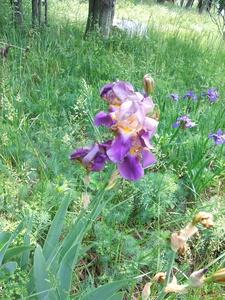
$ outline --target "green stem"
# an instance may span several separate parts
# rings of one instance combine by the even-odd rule
[[[159,300],[164,299],[164,298],[166,295],[167,294],[164,289],[166,289],[164,288],[168,285],[170,278],[170,276],[174,261],[176,253],[176,251],[171,250],[171,254],[169,259],[167,268],[166,277],[164,284],[163,289],[159,295],[156,299],[157,300]]]

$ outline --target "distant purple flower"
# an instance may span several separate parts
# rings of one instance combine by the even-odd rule
[[[212,88],[210,89],[205,93],[202,94],[202,96],[207,95],[209,96],[209,100],[213,102],[216,101],[217,97],[219,96],[217,91],[216,88]]]
[[[179,98],[179,94],[175,94],[171,93],[169,97],[167,97],[168,99],[171,98],[175,101],[178,102]]]
[[[194,93],[194,91],[190,91],[190,89],[183,97],[183,99],[190,98],[191,98],[195,101],[199,100],[198,99],[198,98]]]
[[[197,123],[193,122],[192,121],[189,117],[189,115],[183,115],[182,117],[178,118],[177,117],[177,122],[172,124],[173,127],[176,128],[180,126],[182,123],[182,129],[185,130],[186,128],[190,128],[196,126],[196,124]]]
[[[221,129],[220,128],[217,132],[217,134],[214,134],[208,135],[208,138],[213,138],[214,140],[216,145],[220,144],[225,143],[225,131],[223,134]]]

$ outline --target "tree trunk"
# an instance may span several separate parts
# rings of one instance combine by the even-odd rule
[[[12,4],[14,10],[14,14],[16,25],[20,26],[18,27],[23,27],[23,13],[22,0],[19,0],[15,1],[11,0],[11,4]]]
[[[41,25],[42,9],[42,0],[32,0],[32,26],[34,27],[38,25],[39,26]],[[46,14],[46,7],[45,9],[45,16]],[[46,2],[43,3],[46,5]]]
[[[108,39],[112,26],[113,19],[115,11],[116,1],[117,0],[89,0],[89,7],[88,18],[85,33],[85,37],[90,31],[94,31],[99,29],[104,38]]]
[[[204,11],[205,7],[207,7],[210,0],[204,0],[203,4],[202,5],[199,9],[199,14],[200,14]]]
[[[187,9],[191,7],[192,7],[192,6],[194,2],[194,0],[188,0],[188,1],[185,7]]]

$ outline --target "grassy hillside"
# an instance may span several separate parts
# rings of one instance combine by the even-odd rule
[[[2,299],[27,299],[36,292],[41,300],[41,291],[36,287],[31,288],[34,281],[30,281],[27,292],[27,285],[32,275],[32,267],[40,258],[50,225],[61,204],[70,199],[59,240],[59,244],[66,240],[65,236],[71,233],[75,220],[89,220],[82,230],[84,237],[79,235],[79,243],[83,240],[72,278],[70,292],[79,300],[96,286],[122,279],[129,279],[124,288],[124,299],[138,299],[145,284],[159,272],[166,271],[169,257],[171,233],[185,227],[199,211],[205,211],[214,215],[214,227],[208,230],[200,225],[198,234],[191,239],[187,253],[177,255],[173,271],[181,284],[194,271],[206,267],[224,252],[224,238],[225,152],[224,143],[216,145],[208,135],[217,133],[220,128],[225,133],[225,44],[207,13],[199,15],[194,8],[189,10],[168,4],[161,5],[148,1],[117,1],[116,18],[140,21],[148,26],[148,34],[131,36],[115,27],[108,41],[103,39],[96,33],[83,40],[88,9],[87,1],[70,0],[64,1],[50,0],[49,5],[49,26],[32,29],[30,23],[30,1],[25,1],[25,27],[21,30],[13,28],[8,6],[1,4],[5,12],[1,20],[0,41],[17,47],[11,47],[8,56],[1,61],[0,100],[0,229],[12,233],[22,220],[23,228],[10,246],[32,246],[26,259],[26,264],[21,264],[21,252],[13,259],[17,264],[14,272],[6,272],[2,260],[1,293]],[[143,76],[150,72],[156,84],[151,97],[160,110],[158,130],[152,141],[157,162],[145,170],[145,175],[138,183],[119,178],[111,190],[101,193],[110,171],[110,164],[101,172],[93,172],[88,187],[85,181],[85,169],[77,163],[70,160],[70,155],[75,149],[112,139],[113,135],[106,127],[94,127],[93,121],[97,113],[102,110],[107,111],[107,104],[99,96],[100,89],[106,84],[117,80],[130,82],[136,90],[144,91]],[[197,290],[189,288],[184,294],[169,294],[171,299],[222,299],[223,290],[219,284],[208,284]],[[196,123],[195,127],[184,130],[172,126],[183,114],[189,114],[192,121]],[[225,265],[222,258],[209,266],[208,276]],[[153,283],[150,299],[154,299],[162,289],[162,285]],[[211,101],[204,93],[215,88],[219,94],[215,101]],[[54,273],[48,278],[45,272],[46,281],[50,280],[53,291],[58,288]],[[83,209],[86,191],[92,200],[87,210]],[[182,98],[189,91],[193,91],[199,100],[194,101],[192,97]],[[173,101],[170,94],[179,94],[179,101]],[[54,268],[48,264],[48,272],[54,272]],[[138,280],[132,281],[135,276],[140,276]],[[28,46],[30,51],[23,50]]]

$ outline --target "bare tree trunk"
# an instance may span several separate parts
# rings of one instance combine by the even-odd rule
[[[48,23],[48,0],[45,0],[45,25],[49,24]]]
[[[117,0],[89,0],[89,10],[87,23],[85,33],[85,37],[90,31],[94,31],[99,28],[104,38],[108,39],[112,26],[113,19],[115,11],[116,1]]]
[[[192,6],[194,2],[194,0],[188,0],[188,1],[185,7],[185,8],[189,9],[188,8],[192,7]]]
[[[42,0],[32,0],[32,26],[34,27],[38,25],[39,26],[41,25],[42,11]],[[47,0],[43,3],[46,5],[45,10],[45,24],[47,19],[47,17],[46,19],[47,13]]]
[[[40,0],[32,0],[32,25],[33,27],[37,26],[38,22],[38,1]]]
[[[208,4],[210,0],[204,0],[204,1],[199,9],[199,14],[201,14],[208,5]]]
[[[23,11],[22,0],[19,0],[15,1],[11,0],[11,3],[14,10],[14,16],[16,24],[17,25],[20,27],[23,27]]]

